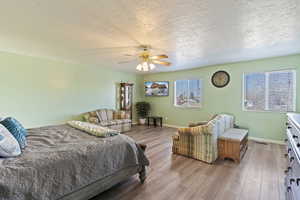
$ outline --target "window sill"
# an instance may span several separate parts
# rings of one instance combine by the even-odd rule
[[[198,107],[200,106],[183,106],[175,105],[173,106],[177,108],[190,109],[201,109],[202,107],[203,106]]]
[[[242,111],[247,112],[251,112],[266,113],[272,113],[285,114],[291,112],[296,112],[294,111],[279,111],[265,110],[252,110],[242,109]]]

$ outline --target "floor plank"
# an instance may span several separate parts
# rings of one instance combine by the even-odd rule
[[[116,186],[92,199],[93,200],[137,200],[141,199],[146,200],[166,200],[170,199],[175,200],[264,200],[268,199],[277,200],[284,200],[284,191],[283,182],[284,176],[283,171],[286,165],[285,159],[283,156],[284,146],[275,144],[261,144],[250,141],[248,150],[244,158],[240,164],[236,164],[231,161],[218,161],[212,165],[178,155],[174,155],[171,150],[172,142],[171,137],[177,130],[173,128],[151,128],[140,126],[135,126],[132,131],[125,133],[137,141],[147,144],[146,154],[150,161],[150,166],[147,170],[147,179],[145,183],[141,185],[136,175],[132,177]]]

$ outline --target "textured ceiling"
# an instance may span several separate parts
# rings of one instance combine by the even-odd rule
[[[0,51],[12,52],[22,54],[88,64],[95,64],[101,67],[108,67],[128,71],[135,71],[137,61],[121,64],[117,63],[131,59],[123,54],[135,54],[139,50],[129,47],[143,44],[147,44],[154,47],[152,54],[167,53],[170,57],[171,67],[158,67],[157,71],[164,71],[179,70],[208,65],[299,53],[300,53],[300,0],[229,0],[223,1],[215,0],[103,0],[23,0],[1,1],[0,14]]]

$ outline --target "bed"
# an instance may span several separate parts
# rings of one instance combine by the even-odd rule
[[[96,195],[118,183],[138,173],[142,184],[146,177],[145,166],[149,165],[149,162],[140,146],[135,143],[133,139],[123,134],[105,138],[96,137],[66,125],[59,125],[28,129],[28,146],[19,157],[6,159],[0,158],[0,200],[72,200],[79,200],[88,199]]]

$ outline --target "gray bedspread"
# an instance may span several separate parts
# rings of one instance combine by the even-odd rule
[[[105,138],[99,138],[86,133],[66,125],[61,125],[30,129],[28,130],[29,136],[27,137],[28,145],[20,157],[6,159],[0,158],[0,200],[54,200],[93,182],[110,175],[124,168],[136,166],[149,165],[149,162],[140,148],[130,137],[121,134],[116,136]]]

